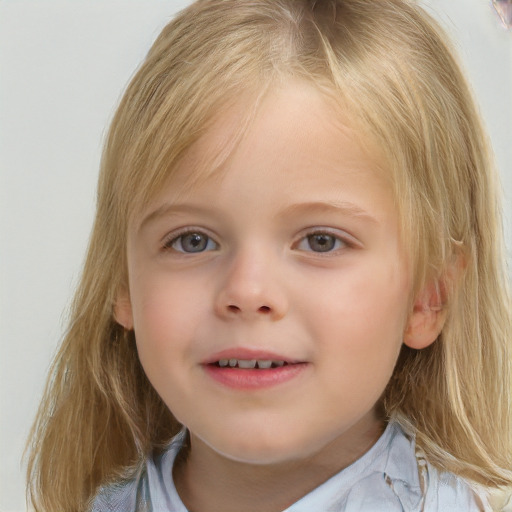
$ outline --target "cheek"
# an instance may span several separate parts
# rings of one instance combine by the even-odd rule
[[[204,304],[197,295],[191,293],[191,287],[172,276],[160,274],[156,277],[146,276],[133,286],[133,298],[134,328],[139,359],[148,378],[157,392],[173,413],[181,411],[186,406],[188,382],[187,377],[197,359],[197,345],[193,343],[196,338],[197,320],[201,315],[200,311]]]
[[[177,351],[187,349],[187,341],[192,338],[195,327],[204,307],[204,298],[201,294],[193,293],[196,287],[173,276],[159,274],[155,276],[142,276],[133,287],[132,303],[134,320],[134,328],[141,357],[168,358],[174,357]],[[149,350],[154,351],[154,357],[149,354]]]
[[[312,317],[321,320],[316,324],[323,326],[335,332],[351,332],[352,336],[360,333],[358,344],[366,340],[371,341],[370,333],[378,331],[384,336],[386,332],[403,334],[406,322],[408,302],[408,282],[401,273],[396,271],[393,267],[382,269],[370,266],[366,271],[342,272],[333,279],[332,275],[325,276],[325,279],[316,279],[317,292],[309,294],[316,299],[309,304],[308,309],[315,308]]]
[[[355,383],[362,392],[367,389],[385,386],[392,373],[402,343],[404,330],[406,325],[408,302],[408,281],[404,272],[400,271],[394,262],[379,267],[378,262],[369,262],[365,269],[359,267],[352,272],[343,272],[335,279],[326,279],[323,283],[318,280],[316,286],[323,285],[324,292],[312,294],[322,299],[309,302],[310,317],[310,322],[307,326],[320,349],[324,346],[324,352],[330,359],[324,362],[330,369],[326,374],[337,375],[337,379]]]
[[[402,344],[406,315],[405,301],[401,289],[394,287],[390,290],[382,283],[382,288],[375,283],[370,287],[363,282],[352,283],[346,295],[338,296],[336,306],[327,311],[327,305],[319,315],[323,315],[323,321],[317,324],[317,331],[314,336],[319,342],[320,363],[325,370],[322,374],[325,379],[324,385],[333,391],[332,401],[346,404],[346,407],[363,410],[372,408],[379,400],[392,375]]]

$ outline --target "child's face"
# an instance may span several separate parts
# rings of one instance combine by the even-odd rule
[[[379,152],[365,153],[342,117],[312,87],[294,84],[267,95],[247,133],[219,171],[191,189],[181,187],[186,177],[223,140],[229,140],[234,110],[218,120],[214,130],[198,142],[181,165],[176,179],[132,226],[128,241],[129,299],[120,297],[115,312],[120,323],[134,327],[141,362],[152,384],[178,420],[190,429],[193,441],[231,459],[261,464],[299,459],[322,451],[354,426],[379,423],[375,408],[393,371],[407,324],[411,282],[407,261],[400,242],[398,220],[391,187],[379,165]],[[283,367],[245,369],[228,365],[230,360],[262,361],[262,368],[272,361],[286,362]]]

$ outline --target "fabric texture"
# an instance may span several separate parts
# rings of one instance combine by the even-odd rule
[[[282,512],[481,512],[492,512],[483,495],[474,489],[463,479],[449,472],[441,472],[429,464],[421,452],[416,450],[414,439],[407,436],[396,422],[391,422],[374,446],[358,460],[328,480]],[[181,500],[172,480],[172,468],[176,456],[183,444],[186,434],[185,429],[174,438],[167,450],[157,457],[148,458],[143,468],[134,478],[103,487],[94,500],[91,512],[188,512]]]

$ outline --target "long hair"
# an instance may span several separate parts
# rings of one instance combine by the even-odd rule
[[[471,94],[440,28],[425,12],[408,0],[200,0],[176,16],[161,33],[126,91],[110,127],[103,154],[97,200],[97,212],[83,274],[72,307],[69,325],[52,367],[44,396],[32,430],[28,471],[30,499],[37,511],[83,511],[99,485],[129,475],[151,451],[165,446],[180,426],[151,386],[139,362],[133,332],[125,332],[113,319],[113,305],[120,290],[127,285],[126,240],[128,222],[166,182],[172,182],[173,169],[192,143],[205,133],[226,106],[242,98],[253,108],[262,92],[287,79],[308,81],[342,106],[356,127],[371,135],[385,153],[402,225],[403,238],[412,261],[417,292],[430,278],[456,274],[453,279],[446,279],[448,318],[440,337],[431,347],[418,351],[404,347],[382,400],[386,411],[414,434],[432,464],[489,486],[511,485],[511,322],[496,172]]]

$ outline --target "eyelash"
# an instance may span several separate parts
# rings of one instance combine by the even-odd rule
[[[342,235],[336,232],[336,233],[324,228],[315,228],[304,234],[300,238],[293,246],[294,250],[296,248],[306,252],[310,252],[320,256],[328,256],[356,246],[356,243],[351,236],[345,233]],[[311,247],[312,239],[315,237],[323,237],[329,241],[332,242],[333,246],[324,251],[320,250],[316,251]],[[301,244],[308,244],[308,248],[301,248]]]
[[[163,241],[163,251],[173,251],[184,254],[200,254],[212,249],[210,244],[214,244],[214,249],[218,249],[218,243],[201,229],[193,229],[187,228],[187,229],[177,233],[173,233]],[[179,243],[183,250],[183,241],[186,236],[196,236],[206,238],[206,245],[202,250],[196,251],[192,251],[180,250],[174,246]]]
[[[356,244],[348,234],[341,236],[326,229],[313,229],[300,237],[300,239],[292,245],[292,249],[298,249],[305,252],[309,252],[321,255],[328,255],[345,249],[354,247]],[[166,238],[163,242],[162,247],[163,251],[172,251],[183,254],[200,254],[218,249],[219,245],[215,240],[201,229],[188,228],[178,233],[173,233]],[[204,242],[204,246],[197,251],[184,249],[183,245],[185,237],[195,235],[202,238]],[[318,237],[317,242],[328,244],[328,248],[324,251],[320,250],[314,250],[311,244],[314,243],[314,237]],[[300,248],[304,243],[309,246]],[[324,241],[320,242],[322,236]],[[176,247],[179,243],[180,248]],[[198,243],[201,241],[196,239]]]

